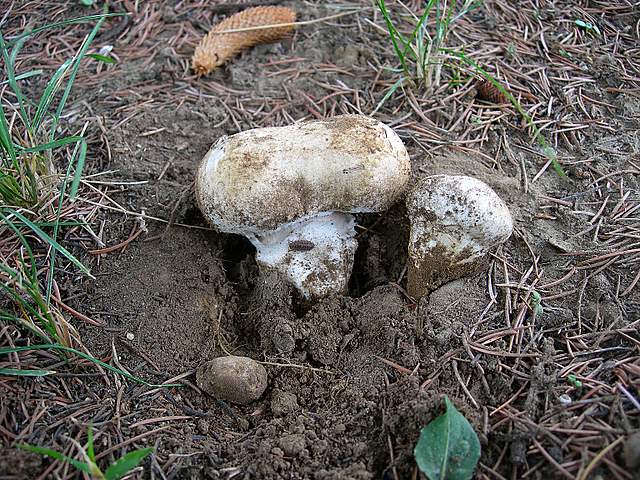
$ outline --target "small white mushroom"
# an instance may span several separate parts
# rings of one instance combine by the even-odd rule
[[[219,399],[239,404],[247,404],[260,398],[267,387],[267,373],[264,366],[248,357],[231,356],[216,358],[205,363],[196,370],[196,382],[201,389]]]
[[[377,212],[386,210],[404,194],[410,171],[408,154],[400,138],[387,126],[368,117],[357,115],[342,115],[327,120],[303,123],[284,127],[254,129],[220,139],[204,158],[196,178],[196,193],[200,208],[213,225],[221,231],[245,235],[257,249],[256,259],[261,269],[276,269],[307,298],[314,299],[345,291],[352,268],[357,244],[352,213]]]
[[[506,241],[513,231],[513,223],[508,207],[489,186],[477,179],[465,176],[436,175],[422,179],[407,197],[407,208],[411,226],[408,253],[408,282],[407,289],[410,295],[417,299],[441,285],[470,273],[477,269],[485,255],[494,247]]]

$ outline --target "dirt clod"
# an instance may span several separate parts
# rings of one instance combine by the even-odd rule
[[[276,416],[281,416],[289,414],[295,411],[299,408],[296,395],[292,393],[286,392],[277,389],[272,393],[271,408],[272,413]]]

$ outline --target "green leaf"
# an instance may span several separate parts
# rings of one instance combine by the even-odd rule
[[[126,454],[108,468],[105,472],[105,478],[108,480],[118,480],[134,468],[152,452],[154,448],[150,447],[132,451]]]
[[[75,460],[54,450],[42,447],[33,446],[28,444],[20,444],[16,446],[23,450],[43,455],[54,459],[60,461],[67,462],[74,466],[77,469],[87,473],[91,473],[90,466],[86,463]]]
[[[55,371],[43,370],[20,369],[4,368],[0,368],[0,376],[4,375],[5,376],[21,376],[40,377],[45,376],[56,373]]]
[[[579,380],[577,378],[574,374],[570,374],[567,376],[567,380],[569,384],[576,388],[582,388],[582,382]]]
[[[535,316],[537,317],[541,316],[544,312],[544,310],[541,304],[542,300],[541,294],[536,291],[532,291],[532,308]]]
[[[86,56],[105,63],[110,64],[115,64],[116,62],[117,61],[113,58],[108,56],[92,53],[94,54],[87,54]]]
[[[591,23],[578,19],[576,19],[575,22],[576,25],[590,32],[593,32],[600,36],[600,31],[598,27],[595,25]]]
[[[434,420],[422,429],[419,440],[414,450],[414,454],[419,468],[430,480],[470,480],[480,456],[480,444],[477,435],[468,421],[455,407],[447,397],[445,396],[446,412]]]
[[[88,7],[93,5],[94,4],[94,0],[79,0],[79,3],[84,6],[86,6]]]

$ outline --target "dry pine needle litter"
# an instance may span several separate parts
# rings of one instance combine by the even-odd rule
[[[268,43],[279,39],[293,31],[294,25],[283,26],[230,33],[220,33],[226,31],[271,25],[290,24],[295,22],[296,12],[288,7],[265,6],[250,8],[233,15],[217,24],[197,46],[192,59],[192,65],[195,72],[199,75],[206,75],[221,65],[244,49],[263,43]]]

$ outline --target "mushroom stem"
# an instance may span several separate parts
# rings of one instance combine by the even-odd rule
[[[256,259],[261,269],[275,269],[285,276],[302,294],[307,299],[317,299],[333,293],[345,292],[353,265],[357,243],[355,239],[354,216],[339,212],[323,212],[316,215],[302,218],[284,225],[276,230],[250,238],[257,250]]]

